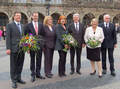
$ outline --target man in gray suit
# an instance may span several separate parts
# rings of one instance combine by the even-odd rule
[[[27,83],[21,79],[21,74],[23,66],[24,58],[24,52],[21,51],[21,53],[19,53],[20,49],[19,48],[19,42],[21,38],[22,34],[23,35],[25,27],[23,24],[20,24],[21,17],[21,13],[19,12],[15,12],[14,15],[14,21],[12,23],[8,23],[6,27],[6,52],[9,56],[10,54],[10,72],[12,83],[13,81],[12,86],[13,88],[17,88],[17,86],[16,82],[18,82],[22,84],[23,84]]]

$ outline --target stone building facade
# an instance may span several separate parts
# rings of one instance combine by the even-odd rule
[[[79,13],[80,15],[80,22],[84,23],[85,26],[89,25],[91,20],[94,18],[97,18],[99,22],[99,23],[103,22],[103,18],[104,14],[109,14],[111,17],[111,22],[115,23],[119,23],[120,25],[120,0],[51,0],[50,1],[49,5],[46,1],[46,0],[0,0],[0,26],[6,26],[6,24],[13,21],[13,13],[16,11],[20,11],[22,14],[22,18],[21,23],[25,24],[29,22],[31,22],[31,13],[35,11],[39,13],[39,21],[43,23],[44,17],[48,15],[48,6],[49,8],[49,15],[51,15],[52,16],[54,21],[52,22],[55,24],[57,24],[57,21],[60,15],[64,15],[67,19],[67,24],[70,24],[72,21],[72,15],[75,13]],[[50,0],[47,0],[48,1]]]

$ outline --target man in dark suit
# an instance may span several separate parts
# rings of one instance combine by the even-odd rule
[[[102,64],[103,74],[106,74],[107,71],[105,70],[107,70],[106,65],[106,52],[108,49],[108,54],[110,66],[111,75],[114,76],[116,75],[114,67],[114,60],[113,56],[114,46],[116,48],[117,47],[116,34],[115,25],[112,23],[110,23],[110,15],[106,14],[105,16],[104,14],[104,22],[98,25],[103,28],[104,36],[105,38],[103,42],[101,47],[102,59]]]
[[[16,82],[18,82],[22,84],[23,84],[27,83],[25,82],[21,79],[21,74],[23,66],[24,58],[24,53],[22,52],[18,54],[19,50],[20,52],[19,45],[19,38],[20,40],[22,35],[23,35],[25,28],[26,27],[22,24],[20,24],[21,17],[21,13],[19,12],[15,12],[14,15],[14,21],[12,23],[8,23],[6,27],[6,50],[7,48],[6,52],[9,56],[10,54],[10,69],[11,79],[13,83],[12,82],[12,87],[15,88],[17,88],[17,86]]]
[[[71,67],[71,71],[70,74],[72,75],[74,72],[74,61],[75,51],[76,50],[76,55],[77,61],[76,60],[77,64],[76,72],[79,74],[81,74],[80,70],[81,66],[81,55],[82,47],[86,46],[85,45],[84,42],[85,44],[84,40],[84,36],[85,32],[84,25],[83,24],[79,22],[79,14],[77,13],[73,15],[73,18],[74,22],[70,24],[68,28],[68,32],[73,36],[78,43],[78,47],[77,45],[76,49],[74,49],[74,47],[71,47],[70,52]]]
[[[45,77],[41,76],[40,72],[41,68],[42,53],[43,48],[41,46],[40,49],[38,52],[32,51],[30,51],[31,65],[30,63],[31,76],[31,80],[29,81],[34,82],[35,80],[35,75],[36,77],[37,78],[45,79]],[[42,37],[43,33],[43,24],[39,22],[38,23],[38,18],[39,16],[37,12],[33,12],[32,17],[33,21],[27,24],[26,27],[25,34],[30,33],[32,33],[34,37],[35,36],[40,36],[41,35]],[[36,56],[36,71],[35,68],[35,54]]]
[[[117,38],[119,38],[120,28],[118,25],[118,22],[117,24],[116,22],[115,27]]]

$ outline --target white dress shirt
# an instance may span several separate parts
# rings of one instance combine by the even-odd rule
[[[95,39],[100,41],[101,42],[97,47],[94,48],[101,47],[101,43],[102,43],[104,39],[103,29],[102,28],[97,26],[95,34],[94,33],[92,26],[90,28],[89,26],[86,30],[84,38],[85,40],[85,42],[86,44],[91,37],[91,39],[95,38]],[[91,47],[87,45],[87,47],[91,48]]]
[[[35,23],[34,21],[33,21],[32,22],[35,30]],[[37,29],[38,27],[38,22],[35,22],[37,23]]]
[[[77,24],[78,30],[79,32],[79,21]],[[76,23],[74,22],[75,30],[76,28]]]

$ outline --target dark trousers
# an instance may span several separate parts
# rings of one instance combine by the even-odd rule
[[[114,71],[114,61],[113,54],[114,48],[110,48],[106,49],[107,48],[101,48],[102,58],[102,69],[104,70],[108,69],[106,67],[106,52],[108,49],[108,54],[110,67],[110,71]]]
[[[21,79],[21,74],[23,66],[24,60],[24,53],[22,52],[18,53],[20,54],[16,53],[11,53],[10,56],[10,73],[12,82],[17,82],[18,79]]]
[[[61,51],[63,50],[58,50],[59,56],[59,69],[58,67],[59,73],[58,71],[59,75],[61,75],[65,74],[65,70],[66,66],[65,67],[66,63],[66,58],[67,52]]]
[[[53,58],[54,48],[50,49],[45,48],[44,51],[44,67],[45,75],[47,76],[51,74],[52,68]]]
[[[34,52],[36,51],[30,51],[31,63],[30,64],[31,76],[35,77],[35,75],[40,75],[41,65],[42,51],[43,50],[38,51]],[[35,55],[36,57],[36,71],[35,68]]]
[[[70,57],[71,69],[72,70],[74,71],[74,61],[75,51],[76,49],[76,60],[77,64],[76,71],[80,70],[81,66],[81,52],[82,48],[78,48],[78,46],[75,50],[73,47],[71,47],[70,52]]]

